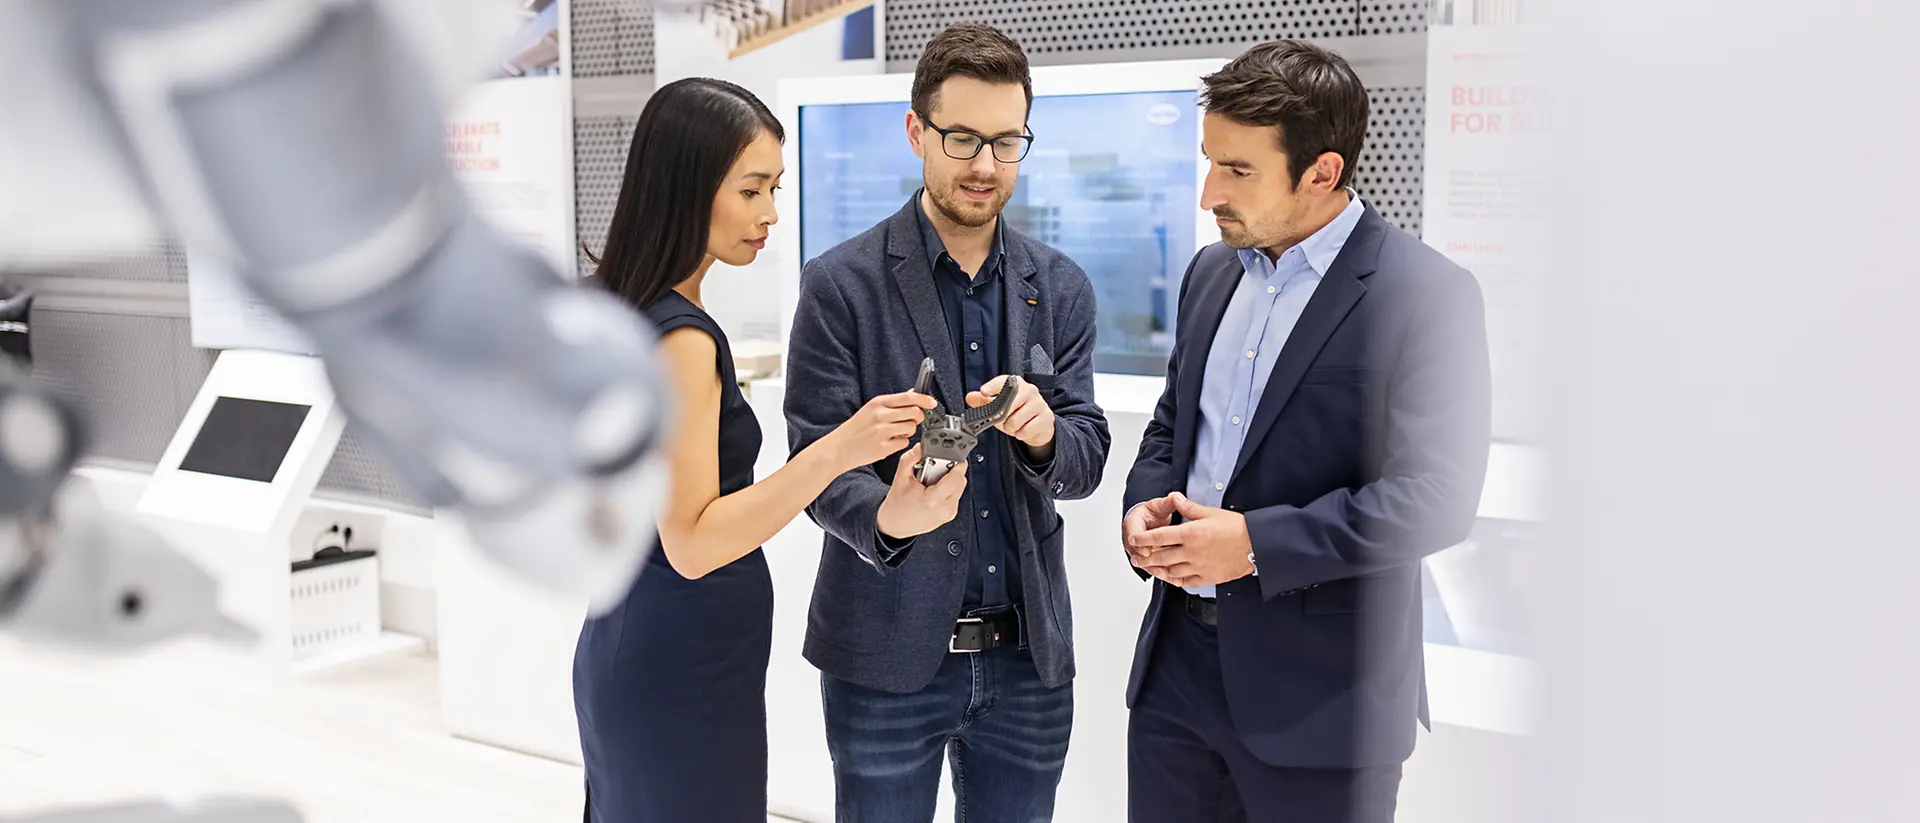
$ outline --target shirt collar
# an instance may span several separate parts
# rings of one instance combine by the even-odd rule
[[[943,257],[950,258],[943,241],[925,213],[922,197],[924,193],[923,189],[915,194],[913,211],[921,231],[929,267],[938,272]],[[995,223],[993,245],[981,268],[981,274],[985,279],[998,275],[1004,253],[1004,214]]]
[[[1331,222],[1296,246],[1305,258],[1309,267],[1320,277],[1325,277],[1366,210],[1356,191],[1348,187],[1349,203]],[[1250,271],[1271,271],[1276,267],[1261,249],[1239,249],[1238,253],[1244,268]]]

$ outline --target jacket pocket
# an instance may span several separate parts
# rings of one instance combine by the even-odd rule
[[[1070,593],[1065,563],[1064,540],[1064,518],[1056,512],[1050,512],[1053,518],[1052,527],[1038,539],[1038,564],[1046,576],[1048,587],[1048,606],[1055,630],[1066,645],[1071,646],[1073,638]]]
[[[827,547],[827,554],[821,561],[813,590],[808,622],[809,633],[824,643],[850,651],[869,652],[881,648],[895,626],[898,613],[900,568],[884,576],[867,566],[850,547],[836,543]],[[926,546],[916,545],[911,551],[924,551]]]

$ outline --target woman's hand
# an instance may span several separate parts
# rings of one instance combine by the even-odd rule
[[[847,470],[872,464],[907,447],[927,411],[937,404],[931,396],[910,391],[875,397],[862,406],[856,413],[827,436],[836,462]]]

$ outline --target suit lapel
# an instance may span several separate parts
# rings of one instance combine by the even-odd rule
[[[909,209],[918,208],[917,199],[910,199],[907,205],[889,221],[887,250],[893,261],[892,273],[901,291],[924,356],[934,359],[937,398],[950,414],[965,409],[964,390],[959,384],[960,367],[932,271],[926,264],[925,250],[914,214]],[[911,388],[903,385],[900,390]]]
[[[1029,348],[1031,344],[1031,325],[1035,317],[1039,292],[1030,280],[1036,271],[1034,261],[1017,242],[1006,242],[1002,267],[1003,284],[1005,348],[1002,354],[1004,371],[1010,374],[1023,374],[1030,369]],[[1011,236],[1011,227],[1002,226],[1002,231]],[[1049,357],[1057,357],[1059,353],[1048,350]]]
[[[1244,269],[1235,253],[1219,268],[1211,272],[1194,271],[1191,276],[1205,278],[1197,284],[1192,298],[1196,300],[1194,315],[1187,321],[1193,329],[1207,331],[1186,340],[1180,362],[1176,390],[1178,408],[1192,411],[1176,416],[1174,455],[1190,459],[1196,444],[1202,391],[1210,350]],[[1181,474],[1175,481],[1183,483],[1188,466],[1180,466]]]
[[[1237,458],[1231,478],[1236,479],[1250,457],[1273,426],[1278,416],[1325,345],[1367,290],[1362,279],[1374,271],[1385,222],[1368,208],[1354,229],[1343,249],[1322,280],[1286,341],[1275,363]]]

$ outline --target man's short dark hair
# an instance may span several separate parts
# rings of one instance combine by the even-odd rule
[[[966,77],[993,84],[1019,84],[1025,93],[1029,112],[1032,104],[1031,75],[1027,56],[1018,44],[997,29],[981,23],[958,23],[945,28],[927,44],[917,64],[913,81],[911,102],[914,110],[927,117],[937,105],[937,94],[942,84],[951,77]]]
[[[1280,147],[1287,156],[1289,180],[1296,186],[1318,155],[1331,151],[1341,156],[1346,163],[1338,186],[1350,187],[1365,139],[1369,106],[1366,88],[1346,61],[1331,51],[1299,41],[1279,40],[1253,46],[1218,71],[1203,78],[1202,104],[1208,113],[1218,114],[1243,125],[1278,127]]]

